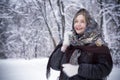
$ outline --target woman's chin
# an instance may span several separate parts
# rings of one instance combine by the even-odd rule
[[[83,34],[85,32],[81,31],[76,31],[77,34]]]

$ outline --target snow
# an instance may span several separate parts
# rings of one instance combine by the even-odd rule
[[[120,80],[120,68],[119,68],[115,66],[114,66],[111,73],[108,78],[108,80]]]
[[[49,58],[44,58],[40,59],[34,59],[30,60],[20,59],[14,59],[0,60],[0,80],[47,80],[46,77],[46,66],[48,59]],[[56,79],[59,74],[59,73],[60,72],[56,71],[51,70],[52,74],[53,75],[51,75],[49,80],[56,80]]]
[[[33,59],[29,60],[21,59],[12,59],[0,60],[0,80],[47,80],[46,77],[46,67],[48,59],[49,58],[42,58],[38,59]],[[120,68],[118,68],[114,66],[114,67],[111,73],[108,78],[108,80],[119,80],[120,78],[119,73],[120,75]],[[57,80],[58,77],[60,72],[59,71],[51,70],[51,75],[49,79],[50,80]]]

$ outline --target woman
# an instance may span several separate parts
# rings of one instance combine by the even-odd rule
[[[59,80],[105,80],[106,78],[110,73],[112,69],[113,63],[111,57],[110,52],[108,48],[102,38],[100,32],[99,32],[97,23],[93,20],[86,9],[80,9],[76,14],[73,20],[73,24],[72,26],[73,30],[70,32],[66,32],[64,36],[64,40],[60,42],[56,48],[53,52],[49,59],[49,61],[47,67],[47,76],[48,76],[50,69],[50,67],[56,70],[60,70],[61,71],[60,75]]]

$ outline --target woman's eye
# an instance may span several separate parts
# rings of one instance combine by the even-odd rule
[[[74,23],[77,23],[79,21],[75,20]]]
[[[82,20],[81,23],[85,23],[86,22]]]

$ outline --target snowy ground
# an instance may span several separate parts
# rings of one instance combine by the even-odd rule
[[[0,80],[47,80],[45,75],[46,73],[46,66],[48,59],[49,58],[43,58],[39,59],[33,59],[31,60],[17,59],[18,60],[14,59],[0,60]],[[108,80],[119,80],[120,78],[119,73],[120,75],[120,69],[119,69],[115,67],[114,68],[112,72],[108,78]],[[52,72],[51,76],[49,80],[56,80],[57,76],[58,78],[59,72],[57,71],[52,70],[51,72]]]

